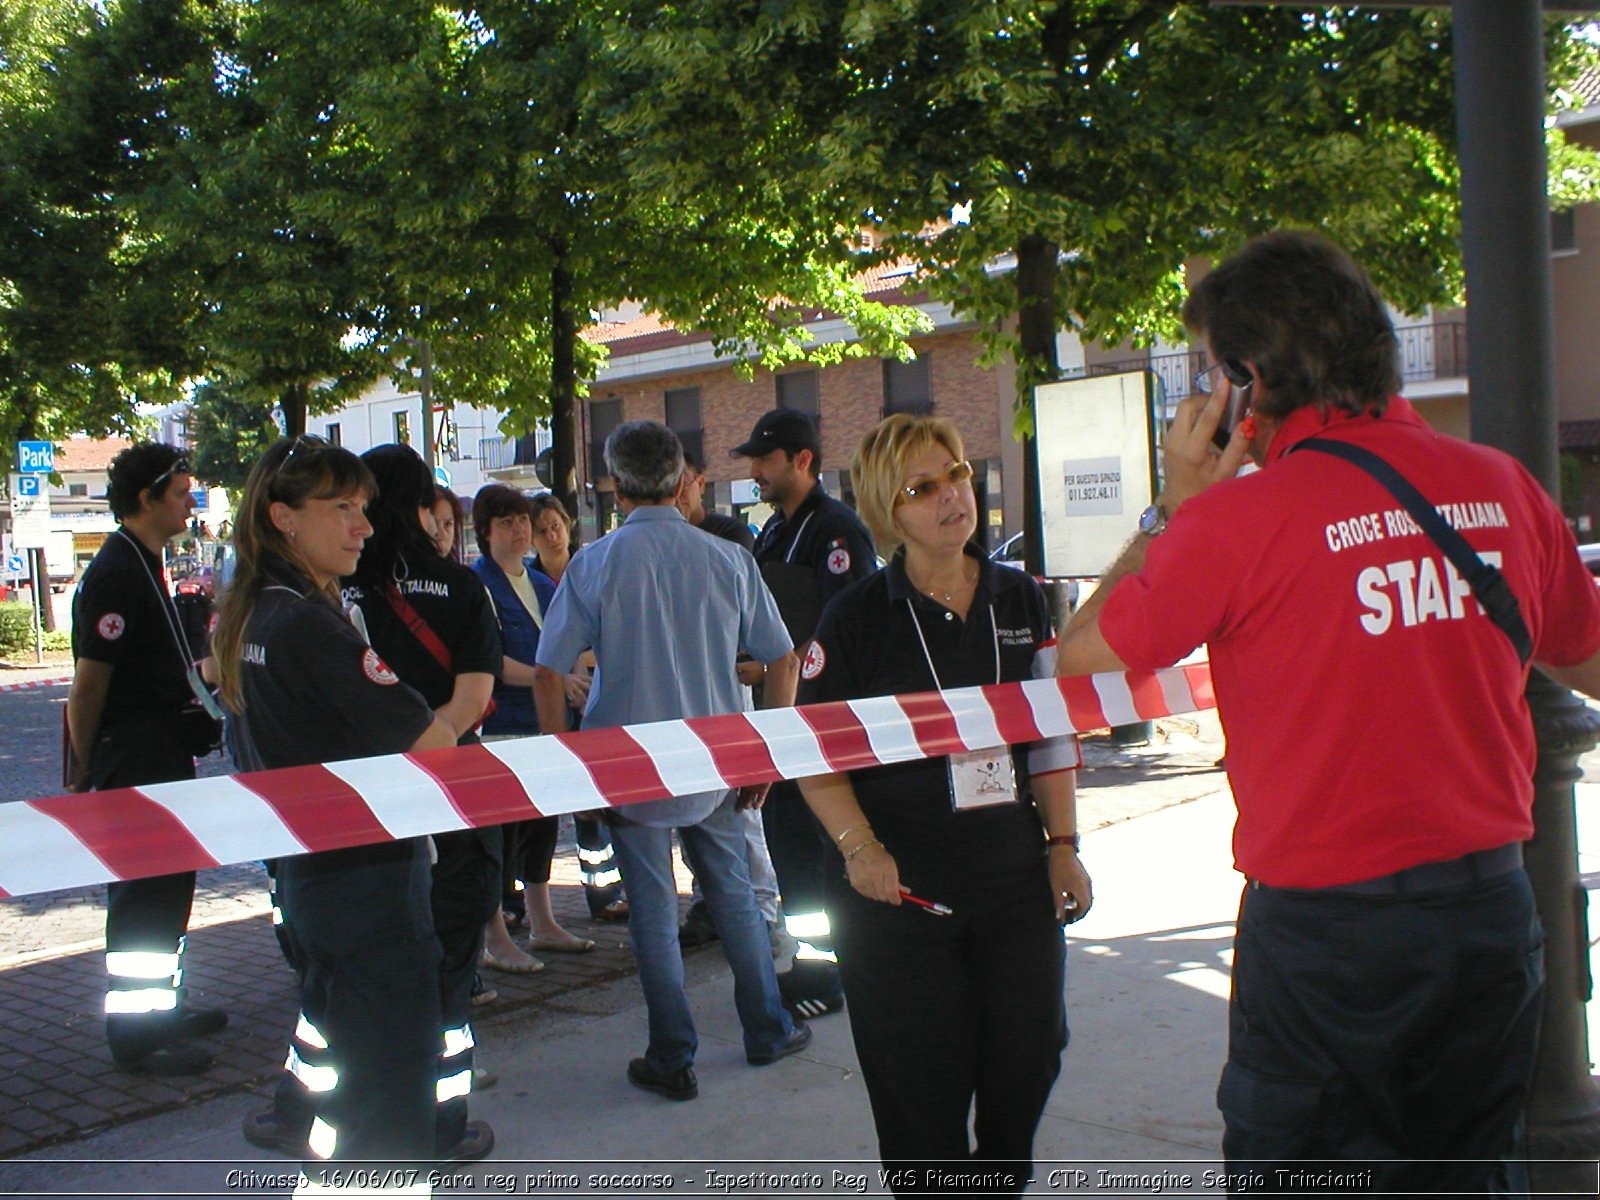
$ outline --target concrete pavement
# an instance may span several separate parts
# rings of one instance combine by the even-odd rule
[[[1230,868],[1231,800],[1213,762],[1220,750],[1214,717],[1163,724],[1166,743],[1152,752],[1121,752],[1091,741],[1080,802],[1097,899],[1091,916],[1071,929],[1067,990],[1072,1042],[1038,1137],[1039,1173],[1030,1193],[1094,1195],[1214,1194],[1220,1124],[1212,1099],[1224,1055],[1229,952],[1240,881]],[[500,1073],[499,1085],[473,1097],[473,1114],[493,1123],[499,1140],[490,1161],[464,1165],[436,1190],[440,1195],[882,1195],[871,1122],[844,1014],[815,1022],[816,1040],[804,1054],[758,1070],[744,1064],[727,970],[715,947],[689,954],[689,978],[701,1034],[699,1100],[675,1105],[629,1087],[622,1070],[644,1045],[644,1014],[623,933],[602,926],[600,952],[556,961],[539,976],[491,976],[503,999],[476,1022],[482,1061]],[[0,1162],[0,1192],[34,1195],[287,1195],[273,1175],[294,1170],[289,1160],[266,1158],[243,1141],[238,1125],[280,1062],[294,995],[263,916],[203,928],[194,935],[190,958],[201,986],[232,1009],[235,1023],[217,1042],[225,1063],[194,1086],[131,1079],[103,1067],[97,1015],[100,954],[87,950],[7,968],[6,1060],[14,1065],[22,1020],[58,1029],[51,989],[78,1015],[76,1038],[58,1038],[42,1059],[67,1064],[70,1080],[6,1071],[7,1113],[49,1110],[41,1101],[66,1092],[96,1104],[108,1086],[126,1093],[100,1129],[83,1129]],[[1600,784],[1580,784],[1581,841],[1599,849]],[[555,891],[575,929],[576,881],[559,875]],[[1583,870],[1600,870],[1599,853],[1584,858]]]

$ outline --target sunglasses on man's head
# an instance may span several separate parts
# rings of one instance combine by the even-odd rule
[[[174,475],[178,473],[190,473],[190,462],[185,456],[178,456],[169,467],[155,478],[146,488],[153,493],[158,493],[166,482]]]
[[[975,471],[969,461],[964,460],[953,464],[940,474],[905,485],[898,492],[895,499],[895,505],[911,502],[917,502],[936,497],[946,486],[955,487],[971,479]]]

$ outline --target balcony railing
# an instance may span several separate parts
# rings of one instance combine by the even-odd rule
[[[503,435],[489,438],[482,438],[479,442],[479,458],[482,470],[489,471],[506,469],[517,466],[531,465],[539,453],[551,445],[551,432],[541,425],[531,433],[513,439]]]
[[[1468,363],[1466,326],[1462,320],[1396,327],[1402,383],[1415,383],[1466,377]],[[1098,363],[1066,372],[1067,378],[1113,374],[1137,370],[1148,370],[1157,375],[1168,403],[1174,403],[1191,392],[1194,379],[1211,365],[1204,350],[1191,351]]]

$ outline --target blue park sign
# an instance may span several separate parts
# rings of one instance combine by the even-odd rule
[[[51,474],[54,470],[54,447],[50,441],[22,441],[17,444],[17,461],[19,474]]]

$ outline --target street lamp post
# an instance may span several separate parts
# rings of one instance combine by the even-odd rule
[[[1558,488],[1553,320],[1545,151],[1543,29],[1539,0],[1455,0],[1453,28],[1462,188],[1463,255],[1467,282],[1471,425],[1474,440],[1506,450],[1520,460],[1552,494]],[[1586,898],[1578,878],[1574,783],[1580,776],[1577,757],[1596,744],[1596,715],[1569,692],[1535,672],[1527,691],[1538,747],[1534,808],[1535,834],[1525,853],[1545,933],[1546,983],[1539,1050],[1528,1111],[1529,1146],[1535,1189],[1542,1193],[1568,1193],[1594,1188],[1594,1160],[1600,1153],[1600,1107],[1587,1042],[1585,1003],[1590,994]]]

